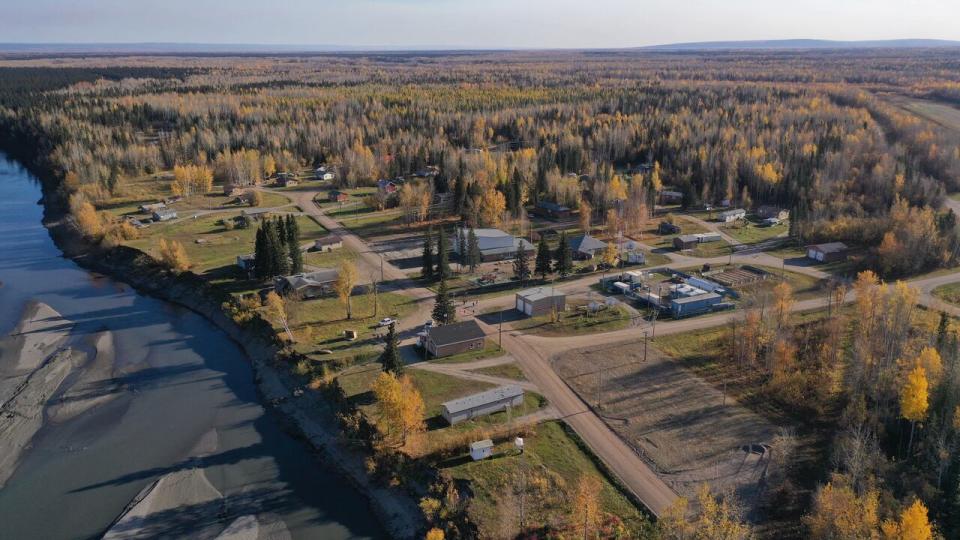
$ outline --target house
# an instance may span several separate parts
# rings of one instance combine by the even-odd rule
[[[298,181],[294,178],[285,176],[280,176],[276,181],[276,185],[282,187],[294,187],[298,185]]]
[[[328,181],[335,179],[335,174],[325,166],[321,166],[315,170],[314,175],[314,179]]]
[[[325,269],[313,272],[297,274],[276,279],[275,290],[278,294],[287,295],[297,295],[301,298],[306,299],[315,298],[328,295],[332,293],[334,284],[338,278],[339,272],[335,269]]]
[[[568,219],[571,215],[571,209],[565,206],[556,203],[544,201],[539,201],[534,208],[534,213],[541,216],[552,219]]]
[[[845,260],[849,248],[842,242],[833,242],[816,245],[807,246],[807,258],[819,262],[832,262]]]
[[[662,221],[658,226],[658,234],[662,235],[666,235],[677,234],[681,233],[681,229],[679,225]]]
[[[238,255],[236,258],[236,264],[240,270],[248,274],[250,274],[254,269],[255,254],[246,254],[244,255]]]
[[[569,242],[574,258],[583,260],[590,259],[599,254],[602,255],[603,251],[607,249],[607,243],[595,238],[588,234],[571,238]]]
[[[400,189],[397,183],[391,180],[382,179],[378,181],[377,186],[379,192],[389,195],[395,193]]]
[[[755,214],[762,219],[766,219],[775,218],[781,221],[788,219],[789,215],[789,211],[773,205],[761,205],[756,209]]]
[[[177,218],[179,216],[175,210],[167,208],[162,208],[153,212],[152,217],[154,221],[160,222],[172,220]]]
[[[470,444],[470,456],[473,461],[478,461],[492,456],[494,445],[493,441],[489,439],[478,441]]]
[[[413,173],[413,176],[419,178],[431,178],[439,175],[440,171],[438,166],[430,165]]]
[[[673,239],[673,245],[676,250],[686,250],[695,248],[700,243],[700,239],[698,235],[691,235],[682,235],[678,236]]]
[[[223,189],[223,195],[230,197],[237,197],[241,196],[245,193],[245,189],[241,187],[237,186],[233,184],[224,184]]]
[[[331,234],[315,240],[314,247],[315,251],[332,251],[343,247],[342,239],[339,235]]]
[[[717,221],[725,223],[730,223],[746,218],[746,211],[742,209],[732,209],[730,210],[724,211],[718,214]]]
[[[761,223],[763,226],[768,227],[779,225],[783,221],[779,218],[775,217],[765,218]]]
[[[342,191],[336,190],[329,190],[328,193],[328,202],[346,202],[350,197],[348,193]]]
[[[722,297],[715,293],[706,293],[697,295],[671,299],[670,306],[671,315],[675,318],[679,318],[696,315],[712,311],[717,304],[720,304]]]
[[[512,259],[520,246],[527,254],[535,251],[534,245],[525,239],[515,237],[499,229],[485,228],[479,228],[473,230],[476,235],[483,262],[488,262],[508,259]],[[460,249],[459,242],[453,242],[453,251],[460,256]],[[468,236],[465,230],[464,237]]]
[[[681,203],[683,199],[683,193],[681,192],[669,190],[665,190],[660,192],[660,200],[661,204],[672,204]]]
[[[472,350],[483,350],[485,342],[485,334],[476,321],[471,319],[466,321],[428,328],[423,340],[424,346],[428,353],[437,358],[453,355]]]
[[[528,316],[533,317],[550,314],[553,310],[560,311],[565,310],[565,299],[566,295],[553,289],[555,288],[538,287],[516,293],[516,310]]]
[[[150,214],[158,210],[164,209],[167,205],[163,202],[155,202],[157,203],[146,204],[139,206],[139,211],[142,213]]]
[[[452,425],[474,418],[506,410],[509,408],[522,406],[525,391],[520,386],[510,385],[496,388],[461,398],[456,399],[443,403],[441,407],[441,414],[448,423]]]

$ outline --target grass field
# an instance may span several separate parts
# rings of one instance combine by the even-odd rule
[[[99,210],[104,210],[116,216],[140,214],[139,205],[157,202],[172,196],[169,186],[170,181],[166,177],[164,172],[127,180],[122,188],[119,195],[96,205]],[[204,210],[224,210],[250,208],[245,204],[235,204],[236,198],[223,195],[220,186],[215,186],[215,190],[205,195],[199,195],[183,199],[170,206],[185,218],[189,213]],[[263,191],[261,208],[281,207],[290,203],[290,199],[280,194]]]
[[[429,362],[441,364],[453,364],[470,362],[487,358],[492,358],[504,355],[505,351],[498,346],[494,336],[493,338],[488,337],[482,350],[470,351],[446,357],[431,359]]]
[[[314,251],[310,250],[304,254],[304,265],[322,268],[333,268],[337,267],[344,261],[356,261],[358,256],[356,252],[345,246],[329,252]]]
[[[253,253],[256,233],[256,224],[244,229],[228,229],[218,222],[239,215],[235,212],[227,212],[206,215],[193,219],[180,219],[175,221],[155,224],[149,228],[141,229],[141,237],[126,243],[145,252],[155,253],[160,238],[181,242],[186,250],[194,272],[202,273],[217,269],[224,269],[235,265],[237,255]],[[301,238],[304,242],[318,238],[326,234],[326,230],[308,216],[298,216],[297,220],[300,227]]]
[[[788,224],[784,222],[773,226],[762,226],[759,220],[751,217],[737,225],[720,227],[722,231],[737,240],[745,244],[750,244],[762,242],[779,236],[788,232],[789,228]]]
[[[524,453],[519,455],[510,440],[496,445],[494,457],[474,463],[462,455],[436,464],[456,479],[468,482],[472,494],[467,511],[484,538],[513,538],[519,531],[520,485],[526,485],[524,507],[527,525],[533,523],[560,529],[568,528],[572,522],[571,511],[572,493],[582,475],[593,476],[601,481],[600,506],[605,514],[617,517],[624,525],[627,538],[643,538],[649,535],[652,526],[647,518],[598,466],[596,458],[590,454],[578,437],[559,420],[539,424],[533,433],[526,435]],[[602,537],[607,537],[608,532],[601,532]],[[572,530],[570,538],[577,537]]]
[[[508,362],[510,363],[500,364],[472,370],[474,372],[486,375],[522,381],[527,380],[521,368],[515,362]]]
[[[630,324],[631,314],[622,304],[604,309],[592,314],[576,310],[574,306],[568,306],[569,311],[561,312],[558,322],[550,322],[550,315],[522,319],[511,324],[511,329],[544,336],[568,336],[613,331],[628,327]]]
[[[960,283],[951,283],[937,287],[931,291],[933,295],[947,303],[960,306]]]

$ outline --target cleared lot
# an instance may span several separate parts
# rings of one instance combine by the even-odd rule
[[[777,432],[777,427],[743,407],[650,345],[644,362],[643,342],[576,350],[562,354],[553,361],[558,374],[588,403],[596,409],[599,399],[601,415],[610,427],[648,461],[652,463],[660,476],[681,495],[692,496],[700,484],[707,483],[717,492],[730,488],[734,489],[745,503],[752,505],[757,493],[758,482],[768,461],[762,446],[769,443]]]

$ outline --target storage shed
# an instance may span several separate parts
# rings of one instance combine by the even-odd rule
[[[520,386],[510,385],[496,388],[443,403],[441,407],[441,414],[448,423],[452,425],[474,418],[506,410],[513,407],[518,407],[522,405],[524,396],[524,391]]]
[[[847,255],[848,248],[843,242],[832,242],[828,243],[808,246],[807,251],[807,258],[811,259],[818,262],[832,262],[844,260]]]
[[[489,439],[478,441],[470,444],[470,455],[473,461],[478,461],[492,456],[494,445],[493,441]]]
[[[472,350],[482,350],[485,343],[485,334],[476,321],[471,319],[462,322],[433,327],[427,330],[427,334],[424,339],[424,347],[433,357],[444,357]]]
[[[154,221],[162,222],[172,220],[177,218],[179,216],[175,210],[167,208],[162,208],[154,211],[152,216]]]
[[[682,250],[693,249],[700,243],[700,238],[696,235],[691,235],[681,235],[674,238],[673,242],[674,248],[678,250]]]
[[[565,294],[557,291],[553,288],[543,287],[538,287],[516,293],[516,310],[528,316],[533,317],[549,314],[555,309],[559,312],[565,310]]]

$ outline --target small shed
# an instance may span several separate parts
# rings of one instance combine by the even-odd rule
[[[553,288],[541,287],[537,287],[516,293],[516,310],[528,316],[533,317],[549,314],[552,310],[563,311],[565,308],[565,294],[558,292]]]
[[[331,251],[342,248],[343,245],[341,236],[331,234],[315,240],[314,249],[318,251]]]
[[[154,221],[162,222],[172,220],[177,218],[179,216],[175,210],[167,208],[162,208],[153,212],[152,216]]]
[[[698,235],[681,235],[674,238],[673,242],[675,250],[683,250],[692,249],[696,247],[700,242]]]
[[[807,258],[819,262],[832,262],[845,260],[848,250],[848,246],[841,242],[833,242],[808,246],[807,251]]]
[[[139,206],[139,212],[144,213],[150,214],[159,210],[166,208],[166,203],[162,202],[155,202],[157,203],[144,204]]]
[[[448,423],[452,425],[474,418],[491,414],[523,405],[524,391],[519,385],[509,385],[496,388],[443,403],[441,407],[441,414]]]
[[[662,204],[680,203],[683,199],[683,193],[678,191],[665,190],[660,192],[660,200]]]
[[[424,340],[424,347],[431,355],[438,358],[466,352],[472,350],[482,350],[485,344],[485,334],[476,321],[471,319],[466,321],[429,328]]]
[[[671,315],[675,318],[681,318],[706,313],[713,310],[714,306],[721,302],[722,297],[715,293],[709,293],[692,296],[672,299],[670,305]]]
[[[682,232],[680,226],[673,223],[669,223],[663,220],[658,226],[658,234],[663,235],[678,234]]]
[[[244,255],[238,255],[236,258],[236,264],[242,271],[250,273],[254,268],[255,254],[246,254]]]
[[[478,461],[492,456],[494,445],[493,441],[489,439],[485,439],[470,444],[470,455],[473,461]]]
[[[720,233],[716,232],[707,232],[695,235],[698,237],[700,243],[704,243],[717,242],[722,240]]]
[[[345,192],[337,190],[330,190],[328,193],[328,201],[333,202],[346,202],[349,198],[349,194]]]

